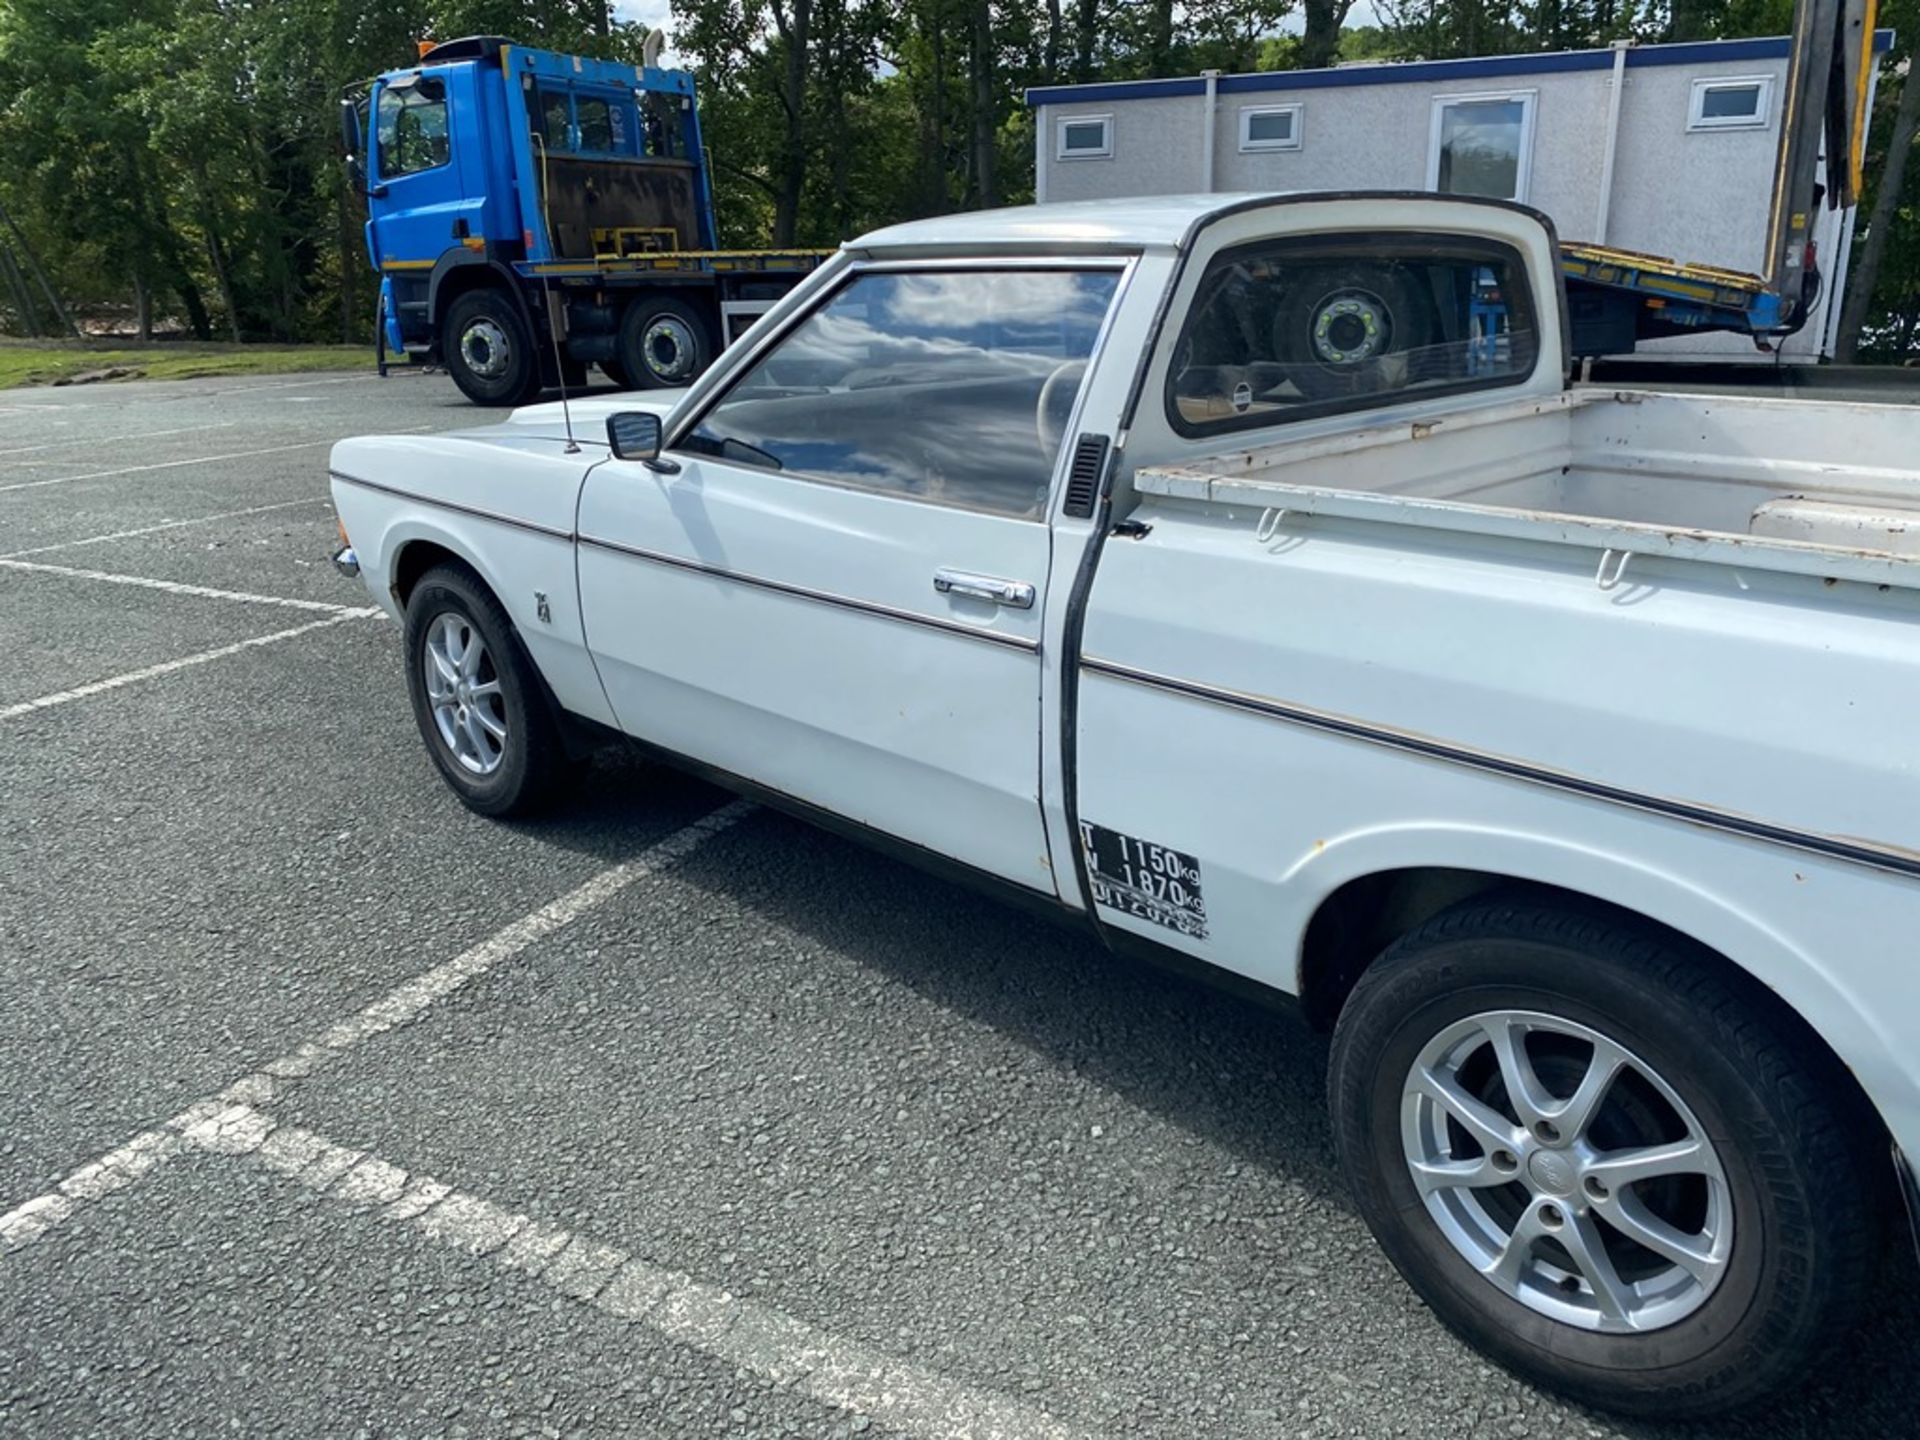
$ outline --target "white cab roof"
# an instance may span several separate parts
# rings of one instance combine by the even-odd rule
[[[971,251],[994,247],[1131,250],[1178,247],[1194,223],[1213,213],[1262,199],[1281,200],[1282,194],[1218,193],[1143,197],[1027,206],[950,214],[883,228],[849,242],[846,248],[859,251]]]

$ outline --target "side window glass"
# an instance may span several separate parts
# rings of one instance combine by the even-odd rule
[[[607,100],[599,98],[583,97],[578,99],[576,107],[581,151],[591,153],[607,153],[613,150],[612,127]]]
[[[539,94],[539,132],[548,153],[566,153],[572,150],[571,127],[571,107],[566,92],[542,90]]]
[[[680,97],[663,92],[649,92],[643,99],[644,154],[653,158],[687,159],[687,148]]]
[[[1520,383],[1532,374],[1540,346],[1533,302],[1520,253],[1500,242],[1465,237],[1404,234],[1289,237],[1240,247],[1215,257],[1202,278],[1167,371],[1167,414],[1177,432],[1192,437],[1283,423],[1291,419],[1389,405],[1423,397]]]
[[[450,159],[444,86],[436,77],[422,77],[410,86],[382,88],[377,107],[378,172],[385,178],[398,177],[441,166]]]
[[[1118,286],[1118,270],[874,272],[854,278],[746,373],[682,443],[694,452],[799,478],[1024,519],[1040,519],[1068,419],[1100,327]]]

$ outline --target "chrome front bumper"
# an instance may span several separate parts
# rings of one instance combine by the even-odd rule
[[[341,574],[350,578],[357,578],[360,574],[360,565],[353,547],[349,545],[342,548],[332,556],[332,563]]]

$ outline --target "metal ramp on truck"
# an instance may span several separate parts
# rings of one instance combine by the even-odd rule
[[[1781,295],[1757,275],[1611,247],[1575,242],[1561,243],[1561,269],[1567,283],[1575,354],[1592,355],[1632,350],[1632,341],[1692,330],[1730,331],[1760,337],[1780,333],[1790,321]]]

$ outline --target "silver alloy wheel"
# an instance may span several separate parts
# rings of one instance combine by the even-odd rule
[[[463,361],[470,371],[485,378],[495,379],[505,373],[510,361],[510,342],[503,328],[490,319],[478,318],[467,325],[460,338],[460,348]]]
[[[502,764],[509,738],[505,705],[499,678],[477,627],[465,616],[451,610],[438,615],[427,627],[422,642],[422,672],[439,738],[463,770],[482,776],[491,774]]]
[[[1437,1033],[1416,1059],[1403,1085],[1401,1130],[1406,1163],[1430,1217],[1459,1255],[1508,1296],[1557,1321],[1604,1333],[1646,1332],[1679,1322],[1707,1300],[1727,1272],[1733,1239],[1732,1205],[1724,1170],[1704,1127],[1669,1083],[1632,1052],[1584,1024],[1536,1011],[1498,1010],[1463,1018]]]
[[[644,362],[652,375],[664,381],[676,382],[691,378],[697,351],[697,342],[691,329],[685,321],[673,315],[663,313],[653,317],[648,323],[643,340]]]

